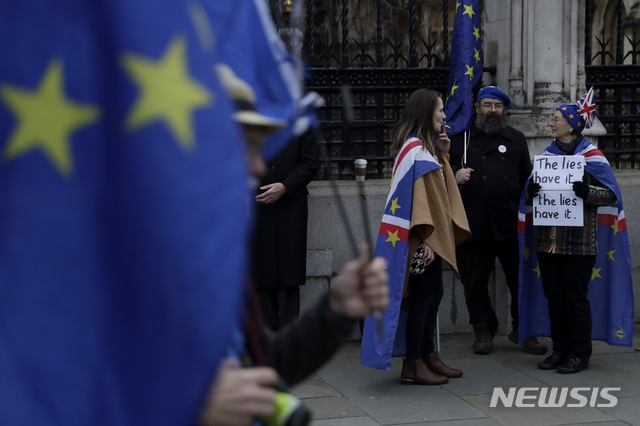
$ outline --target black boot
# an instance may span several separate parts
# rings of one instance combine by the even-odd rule
[[[473,324],[475,339],[473,347],[474,353],[479,354],[488,354],[492,351],[493,345],[492,341],[493,337],[493,334],[490,330],[486,322],[481,322]]]

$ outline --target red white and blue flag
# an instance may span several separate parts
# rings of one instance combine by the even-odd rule
[[[413,189],[414,182],[426,174],[435,170],[440,170],[441,166],[433,156],[423,148],[422,142],[417,138],[409,138],[395,159],[391,183],[375,249],[375,256],[386,258],[388,265],[390,305],[383,315],[384,341],[379,338],[375,319],[371,317],[366,318],[363,333],[361,360],[363,365],[377,369],[390,370],[392,356],[403,356],[405,351],[405,328],[407,312],[400,312],[409,249],[408,240],[411,220]]]
[[[624,346],[632,346],[634,321],[633,290],[630,264],[630,255],[626,220],[618,185],[608,162],[600,150],[584,139],[576,148],[574,155],[583,155],[585,159],[585,170],[615,193],[617,200],[616,204],[598,208],[598,252],[588,291],[592,316],[592,339],[604,341],[611,345]],[[534,234],[531,206],[525,206],[524,199],[525,188],[520,204],[519,218],[520,264],[519,306],[520,314],[520,325],[519,332],[521,343],[525,338],[533,336],[550,336],[550,330],[547,301],[542,288],[536,252],[532,250]],[[542,155],[563,155],[553,142]]]
[[[594,95],[593,87],[591,87],[588,92],[579,99],[576,103],[578,107],[580,114],[585,122],[585,128],[589,128],[593,126],[595,117],[595,104],[593,99]]]

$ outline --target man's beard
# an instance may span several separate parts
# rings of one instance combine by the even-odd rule
[[[490,136],[494,136],[499,134],[503,129],[507,127],[507,119],[504,114],[500,114],[490,113],[486,114],[478,113],[475,122],[475,126],[484,134]]]

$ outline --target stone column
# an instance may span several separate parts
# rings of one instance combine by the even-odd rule
[[[532,155],[539,154],[550,141],[549,121],[556,107],[563,103],[577,101],[585,89],[584,52],[584,30],[585,0],[502,0],[490,1],[485,2],[485,48],[490,52],[497,52],[495,63],[498,70],[496,83],[508,91],[514,102],[511,112],[511,124],[525,133],[529,141]],[[489,66],[494,57],[485,55]]]

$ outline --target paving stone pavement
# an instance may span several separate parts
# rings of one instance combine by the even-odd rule
[[[495,336],[493,353],[486,355],[475,355],[471,349],[473,336],[470,332],[440,336],[440,356],[449,366],[463,370],[464,377],[450,380],[448,384],[440,386],[401,385],[399,379],[402,362],[401,358],[393,358],[391,371],[380,371],[362,366],[360,362],[360,341],[350,341],[316,374],[294,388],[293,392],[312,412],[311,426],[441,425],[459,426],[482,425],[640,425],[640,352],[630,348],[611,346],[599,341],[593,341],[593,353],[588,369],[576,374],[567,375],[537,369],[537,365],[545,356],[529,354],[502,335]],[[534,404],[533,407],[506,407],[499,399],[495,408],[489,407],[495,387],[509,394],[509,388],[516,388],[513,393],[522,392],[524,404]],[[539,397],[542,392],[553,392],[551,388],[557,388],[558,396],[565,387],[568,393],[565,404],[560,407],[539,407]],[[603,387],[620,388],[607,393],[616,399],[614,407],[602,407],[613,404],[601,393]],[[634,348],[640,347],[640,325],[635,326]],[[540,340],[551,348],[550,340],[542,337]],[[571,391],[580,392],[577,398],[571,398]],[[588,388],[576,391],[577,387]]]

